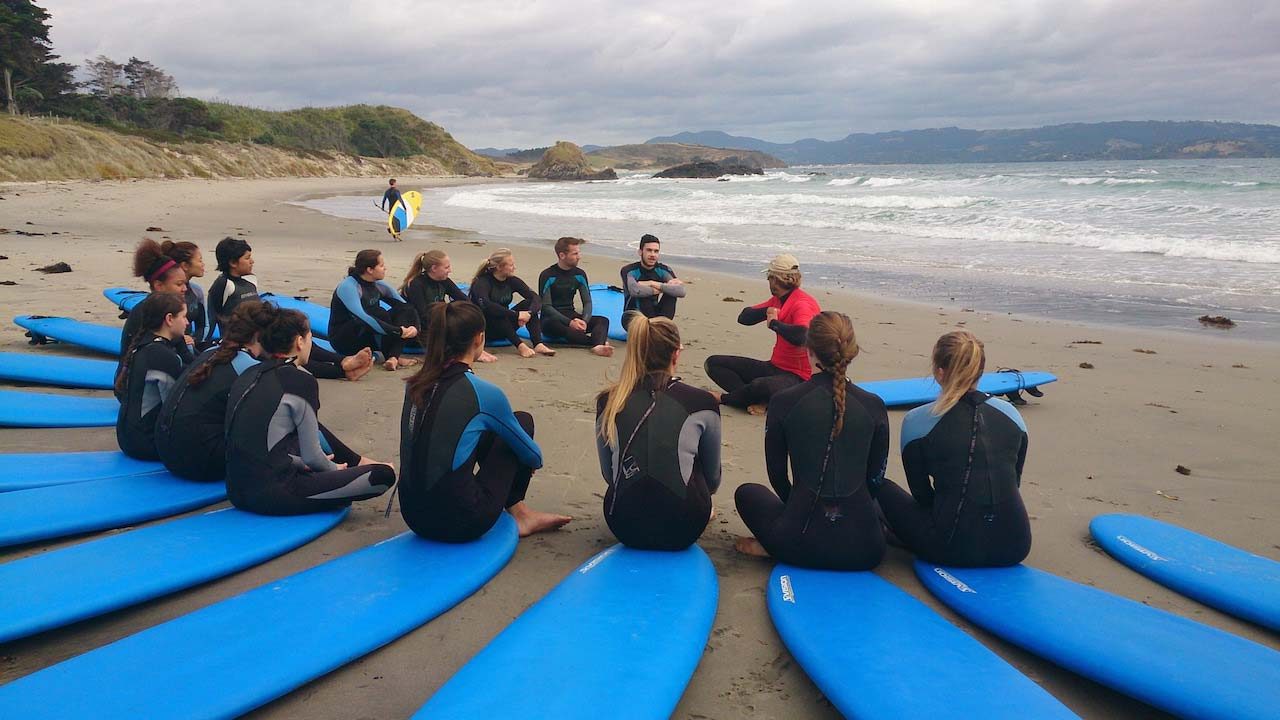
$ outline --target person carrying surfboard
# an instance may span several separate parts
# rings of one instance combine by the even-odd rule
[[[504,509],[515,519],[520,537],[563,527],[573,519],[568,516],[532,510],[525,501],[533,472],[543,465],[542,453],[533,438],[534,420],[528,412],[514,412],[500,387],[474,376],[470,367],[484,349],[486,319],[481,309],[469,302],[436,303],[430,309],[423,367],[407,381],[401,423],[401,514],[409,528],[422,537],[447,542],[466,542],[479,538],[497,522]]]
[[[537,354],[553,357],[557,352],[543,343],[540,318],[541,298],[524,281],[515,275],[516,265],[512,250],[503,248],[497,250],[481,263],[471,284],[468,299],[482,310],[486,319],[486,333],[489,337],[508,340],[523,358],[530,358]],[[516,333],[520,327],[527,331],[532,347]],[[525,298],[518,304],[511,306],[515,293]]]
[[[143,460],[159,460],[155,442],[155,429],[161,406],[185,364],[173,347],[182,340],[186,327],[186,305],[180,294],[165,292],[153,292],[136,307],[131,315],[137,317],[138,332],[121,358],[116,377],[114,391],[120,406],[116,424],[116,435],[121,451],[132,458]]]
[[[376,249],[366,249],[358,253],[346,277],[339,284],[332,295],[330,307],[329,340],[338,352],[350,355],[366,349],[383,353],[385,369],[393,371],[400,367],[410,367],[417,364],[416,360],[402,357],[404,342],[418,337],[420,320],[415,309],[385,280],[386,268],[384,255]]]
[[[394,211],[396,205],[402,201],[402,197],[400,192],[397,187],[397,181],[394,177],[389,180],[389,188],[384,192],[380,206],[383,211],[389,212]]]
[[[651,550],[684,550],[701,536],[713,513],[711,495],[719,488],[721,477],[721,420],[718,402],[710,392],[682,383],[675,374],[683,347],[677,325],[663,317],[651,320],[639,314],[631,321],[624,362],[618,381],[597,396],[596,441],[601,471],[607,486],[604,501],[605,519],[612,533],[627,546]]]
[[[399,291],[415,309],[421,322],[419,334],[420,339],[426,336],[427,328],[425,324],[430,316],[430,309],[435,303],[454,301],[467,301],[467,296],[450,277],[452,268],[450,258],[441,250],[430,250],[416,256]],[[477,360],[486,363],[497,361],[497,357],[483,350]]]
[[[969,331],[952,331],[938,338],[932,353],[933,376],[943,390],[935,402],[915,408],[904,417],[900,438],[903,467],[910,493],[886,478],[876,494],[889,528],[907,549],[929,562],[966,567],[1018,565],[1029,553],[1032,539],[1028,516],[1019,491],[1029,438],[1023,418],[1011,404],[975,389],[985,366],[984,344]]]
[[[563,338],[571,345],[590,347],[593,354],[603,357],[612,357],[614,350],[608,343],[609,318],[602,315],[593,315],[590,285],[585,271],[580,268],[582,238],[562,237],[555,242],[556,263],[542,271],[538,280],[538,288],[541,295],[541,317],[544,330],[551,335]],[[581,297],[582,307],[581,313],[575,308],[574,295]]]
[[[758,483],[743,483],[735,493],[735,504],[742,519],[755,537],[738,537],[734,548],[745,554],[773,558],[792,565],[833,570],[869,570],[881,563],[886,545],[872,492],[885,472],[889,449],[889,421],[883,400],[847,381],[848,366],[860,352],[853,326],[846,314],[822,311],[810,322],[807,335],[808,352],[820,371],[802,384],[779,392],[769,401],[765,434],[765,463],[772,490]]]
[[[312,348],[312,334],[306,316],[296,310],[280,310],[258,336],[264,355],[261,362],[245,370],[232,384],[227,401],[226,430],[226,472],[228,500],[239,509],[266,515],[295,515],[345,507],[352,502],[377,497],[391,488],[395,481],[395,469],[389,464],[364,457],[344,445],[336,436],[326,436],[328,451],[320,441],[319,394],[316,378],[304,369]]]
[[[808,380],[812,375],[812,368],[805,344],[809,321],[822,310],[816,299],[800,289],[802,277],[798,261],[792,255],[782,254],[775,257],[765,270],[771,295],[766,301],[743,309],[738,318],[739,324],[751,326],[763,322],[776,336],[773,352],[768,361],[736,356],[714,355],[706,358],[704,369],[708,377],[725,391],[718,396],[721,403],[742,409],[756,415],[764,414],[768,402],[775,393]]]

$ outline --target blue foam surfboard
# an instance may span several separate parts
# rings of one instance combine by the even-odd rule
[[[103,290],[103,295],[110,301],[125,312],[130,312],[150,294],[148,291],[138,290],[121,287],[112,287]]]
[[[376,649],[436,617],[477,590],[505,565],[517,545],[515,522],[504,512],[495,527],[476,542],[460,544],[434,543],[406,533],[196,611],[0,686],[0,717],[17,718],[178,719],[237,717]]]
[[[225,499],[225,485],[221,483],[201,483],[184,480],[168,473],[153,473],[23,490],[0,494],[0,547],[39,541],[119,527],[194,510]]]
[[[578,718],[670,718],[697,665],[711,630],[717,604],[718,584],[715,569],[697,545],[680,552],[641,551],[616,545],[594,556],[516,620],[453,676],[413,718],[486,718],[532,716],[570,720]]]
[[[114,377],[117,363],[111,361],[70,357],[47,354],[0,352],[0,379],[20,382],[76,388],[111,389],[114,385]]]
[[[880,397],[889,407],[922,405],[936,400],[940,393],[940,387],[931,376],[905,379],[857,382],[859,387]],[[1055,382],[1057,377],[1047,372],[1031,371],[1026,372],[1014,371],[984,373],[979,380],[978,390],[993,395],[1002,395]]]
[[[281,517],[257,515],[229,507],[94,540],[0,565],[0,587],[21,588],[21,592],[0,594],[0,644],[126,607],[234,573],[293,550],[332,529],[347,513],[346,509],[315,514]]]
[[[47,453],[10,453],[0,454],[0,492],[5,492],[109,478],[160,472],[165,469],[160,462],[136,460],[125,455],[119,451],[100,451],[95,452]]]
[[[107,427],[116,425],[120,404],[114,397],[87,397],[6,390],[0,390],[0,427],[50,428]]]
[[[873,573],[817,570],[778,564],[771,577],[766,599],[773,622],[785,645],[828,700],[846,717],[885,718],[1075,718],[1075,714],[1035,683],[976,640],[919,601]]]
[[[22,315],[15,317],[15,323],[28,330],[28,334],[31,338],[31,344],[43,344],[51,340],[79,346],[115,357],[119,357],[122,328],[102,324],[90,323],[64,317]]]
[[[1063,667],[1172,714],[1185,717],[1230,719],[1275,718],[1280,704],[1280,652],[1194,621],[1022,565],[1006,568],[946,568],[915,561],[916,575],[939,600],[967,619],[1006,640]]]
[[[1177,526],[1147,517],[1125,514],[1109,514],[1096,516],[1090,524],[1090,533],[1103,549],[1129,567],[1155,581],[1193,599],[1276,631],[1280,631],[1280,563],[1245,551]]]

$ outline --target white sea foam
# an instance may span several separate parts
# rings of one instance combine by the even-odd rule
[[[864,182],[867,178],[864,176],[856,176],[858,177],[846,178],[836,178],[829,181],[828,186],[845,186],[858,185]]]
[[[893,187],[912,183],[917,181],[909,178],[889,177],[868,177],[863,184],[864,187]]]

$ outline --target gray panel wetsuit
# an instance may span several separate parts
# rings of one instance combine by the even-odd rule
[[[121,365],[127,365],[123,392],[117,390],[115,394],[120,403],[116,426],[117,439],[121,450],[130,457],[146,460],[159,460],[154,437],[162,403],[182,371],[183,359],[176,353],[171,341],[152,333],[151,339],[138,345],[122,358]]]

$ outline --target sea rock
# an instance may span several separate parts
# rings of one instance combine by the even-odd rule
[[[618,178],[612,167],[598,171],[591,167],[580,147],[570,142],[558,141],[555,145],[547,149],[538,163],[529,169],[528,177],[537,179],[582,181],[583,180],[613,180]]]
[[[664,178],[719,178],[725,175],[763,175],[762,167],[749,165],[743,162],[739,158],[733,157],[719,162],[709,161],[697,161],[668,168],[658,173],[653,177]]]
[[[58,262],[53,264],[38,268],[35,270],[46,274],[63,273],[73,272],[71,266],[65,262]]]

